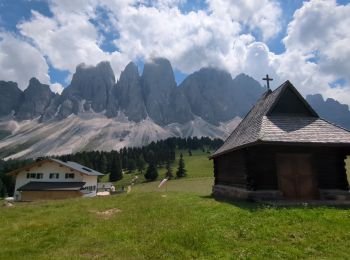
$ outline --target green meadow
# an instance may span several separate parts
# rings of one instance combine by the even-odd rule
[[[164,174],[165,170],[161,168],[159,180],[155,182],[145,183],[141,176],[132,188],[130,193],[106,197],[86,198],[30,203],[17,203],[12,207],[0,207],[0,259],[190,259],[197,258],[202,259],[273,258],[290,259],[301,258],[324,259],[350,258],[350,210],[343,208],[321,207],[298,207],[278,208],[258,203],[217,201],[210,196],[213,181],[212,172],[212,162],[207,159],[207,155],[196,150],[191,157],[184,152],[188,177],[172,180],[159,189],[158,185]],[[125,185],[129,184],[135,173],[131,173],[123,179]],[[175,174],[176,161],[173,166]]]

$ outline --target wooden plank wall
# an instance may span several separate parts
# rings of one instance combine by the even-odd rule
[[[247,186],[246,164],[245,161],[244,153],[240,151],[236,151],[228,154],[226,154],[214,159],[215,177],[215,184],[229,185],[242,188],[246,188]]]
[[[68,198],[81,197],[82,195],[83,194],[79,191],[23,191],[21,194],[21,200],[24,201],[28,201],[47,200],[66,199]]]
[[[271,150],[271,148],[267,147],[257,147],[255,148],[250,148],[246,150],[248,160],[247,161],[247,166],[248,170],[249,180],[251,180],[251,190],[278,190],[278,183],[276,169],[275,151]]]
[[[337,153],[333,151],[314,152],[313,161],[313,165],[318,177],[319,184],[319,188],[324,189],[347,189],[348,183],[346,175],[345,162],[346,155]]]
[[[345,163],[346,154],[350,154],[350,150],[345,150],[341,148],[322,147],[316,146],[312,147],[298,146],[261,145],[232,152],[214,159],[214,166],[215,184],[231,185],[237,187],[245,188],[249,190],[278,190],[278,182],[276,164],[276,154],[281,153],[308,153],[312,154],[312,166],[317,176],[320,189],[338,189],[347,190],[349,186],[346,174]]]

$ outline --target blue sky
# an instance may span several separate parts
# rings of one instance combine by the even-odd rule
[[[287,0],[283,1],[267,0],[208,0],[204,1],[166,0],[151,1],[121,0],[116,1],[94,0],[85,1],[81,0],[70,1],[66,0],[0,0],[0,53],[6,58],[0,59],[1,79],[17,81],[23,90],[31,73],[45,83],[53,85],[56,90],[68,85],[76,66],[82,62],[93,65],[103,60],[110,60],[117,79],[127,63],[132,59],[142,71],[144,61],[156,56],[168,57],[174,68],[176,81],[180,83],[189,74],[205,66],[212,66],[227,70],[234,76],[242,71],[258,79],[267,73],[276,78],[276,84],[288,79],[301,87],[304,94],[319,92],[326,96],[340,99],[344,102],[350,103],[348,66],[346,59],[350,52],[345,48],[343,55],[337,54],[335,50],[340,47],[350,34],[343,29],[347,21],[344,17],[350,17],[350,8],[349,1],[318,0],[308,1]],[[320,24],[313,24],[315,17],[319,17]],[[320,33],[321,29],[326,32],[324,38]],[[16,46],[16,51],[10,48]],[[332,18],[331,13],[338,19]]]

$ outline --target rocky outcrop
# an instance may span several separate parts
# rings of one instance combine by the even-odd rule
[[[258,82],[243,74],[238,76],[233,80],[228,72],[212,68],[205,68],[188,76],[179,87],[176,83],[172,67],[169,61],[163,58],[155,58],[145,63],[143,73],[140,78],[137,67],[133,62],[129,63],[121,74],[120,78],[116,84],[114,74],[109,62],[102,62],[94,66],[78,65],[70,85],[64,89],[62,95],[53,95],[47,85],[43,85],[35,79],[31,80],[30,85],[24,93],[18,90],[19,101],[14,101],[12,105],[2,109],[4,114],[9,114],[12,110],[16,111],[17,120],[29,119],[40,116],[42,123],[52,119],[61,120],[72,114],[86,113],[104,113],[109,118],[117,117],[120,111],[131,121],[138,122],[149,117],[157,124],[163,126],[175,123],[184,124],[190,122],[197,116],[212,124],[218,125],[222,122],[230,120],[238,116],[243,117],[264,90]],[[15,87],[10,90],[16,92]]]
[[[193,115],[190,106],[182,88],[177,86],[171,64],[168,60],[161,58],[156,58],[145,64],[143,73],[141,79],[142,89],[148,115],[157,123],[161,125],[165,125],[171,123],[184,123],[193,119]]]
[[[231,88],[234,104],[232,108],[239,116],[243,118],[255,104],[257,101],[266,90],[266,89],[261,86],[260,83],[251,77],[245,74],[239,74],[233,79]]]
[[[93,111],[97,112],[101,112],[107,108],[108,99],[112,88],[115,83],[115,79],[114,74],[109,62],[102,62],[94,66],[87,66],[83,64],[79,65],[76,70],[74,74],[70,85],[64,90],[62,94],[62,98],[63,102],[67,99],[74,103],[74,100],[85,100],[84,102],[90,103]]]
[[[349,106],[345,104],[341,104],[341,103],[331,98],[324,100],[323,96],[320,94],[315,94],[313,95],[307,95],[306,99],[319,115],[321,117],[327,120],[345,128],[350,129],[350,115]]]
[[[22,96],[22,92],[18,87],[17,83],[9,81],[8,82],[4,81],[0,81],[0,117],[10,115],[8,114],[15,113],[16,110],[17,112],[18,107],[19,107]]]
[[[242,74],[238,76],[233,80],[231,76],[228,72],[212,68],[204,68],[188,76],[180,86],[184,91],[190,105],[192,112],[196,115],[213,124],[217,125],[221,122],[227,121],[237,116],[243,117],[261,95],[265,91],[258,82],[251,78]]]
[[[55,94],[50,90],[49,86],[45,84],[41,84],[40,81],[35,78],[31,78],[29,84],[29,85],[23,93],[22,100],[18,110],[16,114],[16,119],[20,120],[24,120],[31,119],[42,116],[52,100],[55,98]]]
[[[137,66],[131,61],[126,67],[124,71],[121,73],[120,78],[117,83],[114,87],[112,91],[112,97],[110,104],[108,108],[108,115],[111,116],[113,115],[116,116],[119,109],[132,121],[138,122],[147,117],[147,111],[144,100],[141,85],[141,80],[139,75]]]

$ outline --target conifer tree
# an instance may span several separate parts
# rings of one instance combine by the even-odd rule
[[[123,175],[122,176],[122,171],[121,162],[119,157],[117,154],[113,156],[110,170],[109,181],[114,182],[122,179]]]
[[[173,174],[172,170],[169,159],[166,164],[166,171],[165,175],[167,179],[172,179],[174,177]]]
[[[181,152],[180,157],[178,167],[176,174],[177,177],[179,178],[184,177],[186,176],[186,172],[185,165],[182,153]]]
[[[108,170],[108,164],[107,159],[105,154],[102,154],[101,157],[100,165],[100,169],[101,173],[106,174]]]
[[[156,180],[158,176],[158,172],[156,166],[152,163],[150,163],[144,176],[146,180],[151,181],[152,181]]]
[[[136,166],[140,174],[141,172],[141,175],[143,170],[144,170],[146,162],[145,161],[142,155],[141,155],[137,158],[136,162]]]
[[[128,162],[127,168],[129,172],[131,172],[135,170],[136,169],[136,165],[135,160],[131,159],[129,159]]]
[[[4,184],[0,178],[0,198],[3,197],[4,198],[5,197],[7,192],[6,193],[6,188]]]

